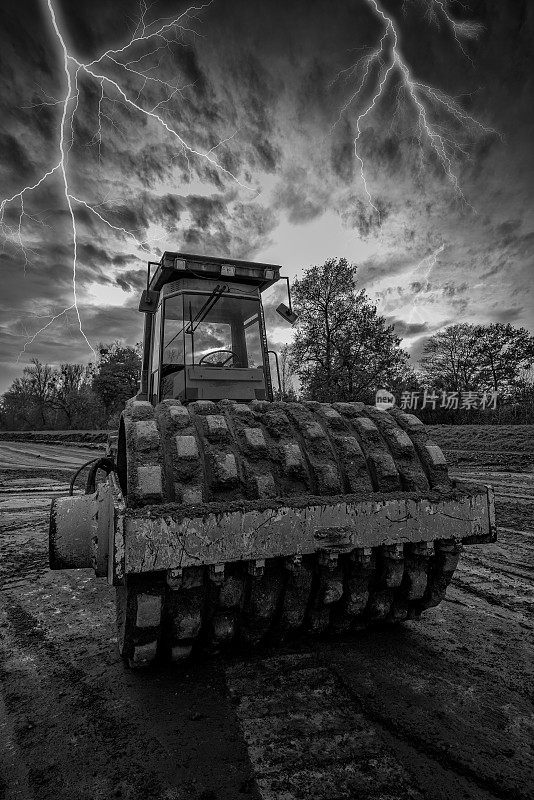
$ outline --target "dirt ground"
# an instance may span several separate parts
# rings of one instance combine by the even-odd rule
[[[419,620],[393,628],[371,631],[343,641],[326,641],[243,658],[208,660],[183,668],[137,674],[125,669],[115,649],[114,590],[88,570],[51,573],[47,563],[47,524],[51,496],[66,492],[68,474],[76,465],[95,456],[94,448],[0,441],[0,797],[9,800],[99,800],[236,800],[247,797],[267,800],[446,799],[450,798],[528,800],[534,796],[534,746],[533,669],[534,466],[531,451],[508,440],[489,448],[452,440],[447,432],[446,447],[454,475],[495,485],[499,533],[498,543],[466,548],[446,600]],[[497,447],[515,456],[494,458]]]

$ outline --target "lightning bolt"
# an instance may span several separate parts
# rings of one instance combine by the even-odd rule
[[[445,248],[445,244],[443,243],[431,253],[425,257],[411,270],[410,275],[415,275],[420,269],[424,268],[423,281],[421,281],[424,285],[424,289],[427,293],[430,286],[429,278],[432,271],[436,265],[438,256],[442,253]],[[415,322],[415,315],[422,323],[426,322],[419,309],[419,294],[415,294],[412,300],[412,307],[408,321],[409,324]]]
[[[181,96],[186,86],[178,86],[149,73],[155,67],[146,65],[145,59],[176,42],[178,36],[187,33],[198,35],[194,29],[186,26],[187,20],[197,16],[211,5],[212,1],[196,6],[192,6],[178,16],[148,24],[145,19],[148,8],[142,1],[140,20],[132,36],[123,46],[105,51],[91,61],[81,61],[69,48],[57,17],[53,0],[42,0],[57,46],[57,53],[64,73],[65,89],[61,99],[52,98],[44,104],[61,106],[61,116],[58,126],[57,160],[36,181],[0,201],[0,230],[5,240],[15,243],[23,253],[25,271],[29,262],[28,257],[29,247],[25,245],[22,230],[25,217],[31,218],[25,209],[25,199],[54,176],[59,178],[69,221],[72,246],[72,303],[57,313],[43,316],[49,321],[27,339],[18,357],[17,362],[40,334],[62,317],[68,318],[69,311],[75,314],[79,333],[95,357],[96,353],[84,331],[79,308],[77,288],[78,260],[78,232],[75,207],[81,206],[100,223],[118,234],[132,239],[141,250],[150,251],[149,242],[140,240],[132,231],[113,224],[98,210],[97,205],[75,195],[72,190],[68,166],[68,156],[75,140],[75,120],[80,104],[80,79],[82,75],[95,82],[99,89],[98,112],[98,126],[93,141],[97,143],[100,161],[102,137],[102,117],[107,118],[102,109],[103,99],[118,102],[159,127],[173,140],[184,155],[190,171],[192,158],[201,158],[225,176],[243,188],[254,191],[214,157],[214,149],[229,139],[223,140],[206,152],[196,149],[179,134],[174,126],[157,111],[177,95]],[[141,98],[146,84],[155,84],[167,92],[167,97],[152,108],[143,107]],[[109,68],[114,68],[122,75],[141,80],[141,87],[133,97],[121,77],[110,77]],[[16,228],[9,226],[5,219],[6,209],[17,202],[20,208]],[[136,45],[154,43],[154,48],[135,59],[128,55]]]
[[[430,22],[441,28],[443,23],[450,31],[463,55],[473,64],[471,57],[464,47],[463,40],[470,40],[477,39],[484,27],[479,23],[468,21],[460,21],[454,18],[449,10],[447,0],[418,0],[419,4],[425,9],[425,13]]]
[[[379,0],[364,0],[374,15],[383,25],[383,32],[376,48],[361,58],[352,66],[339,72],[333,82],[343,78],[347,81],[356,76],[360,76],[356,87],[342,107],[332,129],[353,104],[362,105],[363,96],[370,93],[370,97],[359,111],[355,122],[354,153],[360,168],[360,177],[369,205],[380,219],[380,212],[372,197],[368,184],[364,160],[361,153],[360,142],[365,122],[372,114],[394,78],[398,81],[397,99],[404,92],[415,115],[417,128],[417,138],[422,160],[425,143],[434,154],[454,192],[464,203],[472,208],[465,198],[453,165],[455,154],[466,155],[466,149],[438,119],[440,114],[471,135],[499,135],[496,131],[470,115],[449,95],[416,79],[401,50],[399,32],[393,19],[383,9]],[[469,57],[463,45],[463,40],[476,38],[482,27],[475,23],[458,22],[450,13],[448,0],[416,0],[424,5],[427,17],[435,24],[443,24],[448,27],[464,55]],[[375,89],[371,88],[373,77],[375,81]]]

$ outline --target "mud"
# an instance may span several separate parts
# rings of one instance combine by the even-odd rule
[[[109,431],[89,431],[69,430],[63,431],[51,430],[49,431],[0,431],[0,441],[12,441],[33,443],[58,444],[64,446],[73,446],[78,447],[82,445],[86,447],[95,447],[99,448],[106,444],[109,435]]]
[[[243,511],[261,511],[288,507],[300,509],[312,506],[326,506],[344,503],[385,503],[389,500],[409,500],[418,501],[425,499],[434,502],[446,500],[458,500],[485,493],[484,487],[463,482],[446,491],[406,492],[379,492],[325,496],[306,494],[268,500],[255,500],[201,503],[187,508],[178,503],[168,503],[157,505],[149,505],[139,509],[128,509],[127,516],[134,519],[148,516],[153,518],[169,515],[178,520],[193,516],[197,517]]]
[[[81,446],[77,443],[71,447],[67,447],[50,444],[5,441],[0,440],[0,473],[8,475],[12,470],[17,470],[17,474],[25,476],[33,474],[42,474],[46,471],[45,477],[49,476],[49,471],[54,471],[54,478],[59,474],[70,475],[78,466],[104,452],[102,448],[98,450]]]
[[[533,662],[534,472],[493,471],[462,465],[458,478],[495,484],[499,541],[466,549],[446,600],[420,620],[331,643],[307,643],[246,658],[204,660],[184,667],[138,674],[125,669],[116,652],[113,590],[87,570],[50,573],[47,564],[47,522],[50,497],[65,491],[67,472],[50,475],[52,459],[44,472],[35,455],[24,455],[28,467],[5,464],[0,447],[0,469],[4,470],[0,507],[0,796],[12,800],[101,800],[116,797],[132,800],[238,800],[241,796],[269,800],[376,798],[444,800],[448,798],[526,800],[534,794],[534,710],[532,702]],[[78,453],[80,463],[94,454]]]

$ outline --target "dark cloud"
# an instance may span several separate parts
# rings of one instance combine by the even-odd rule
[[[373,200],[374,208],[370,207],[368,203],[364,203],[361,199],[351,196],[343,204],[340,215],[344,223],[347,227],[356,229],[359,234],[362,238],[366,238],[372,233],[377,231],[384,223],[387,219],[391,210],[391,205],[379,197]]]
[[[136,270],[129,270],[120,274],[116,278],[116,282],[125,292],[138,291],[146,288],[147,273],[145,269],[140,269]]]
[[[364,286],[381,280],[385,278],[393,278],[402,274],[411,268],[413,268],[414,260],[413,256],[405,254],[401,256],[391,256],[386,259],[380,259],[376,258],[366,260],[358,264],[357,275],[359,283]],[[393,291],[393,287],[389,287]]]
[[[195,88],[195,95],[200,99],[205,98],[208,93],[206,76],[201,68],[197,54],[192,47],[180,47],[173,50],[173,62],[181,74],[185,79],[186,83],[193,84]]]
[[[79,253],[81,260],[87,263],[91,263],[95,266],[104,267],[108,266],[112,260],[112,257],[107,250],[90,242],[82,242],[79,247]]]
[[[276,100],[276,93],[281,84],[272,74],[266,66],[262,64],[252,50],[245,48],[244,52],[234,59],[229,69],[238,93],[246,111],[241,132],[242,138],[251,144],[246,149],[246,161],[249,169],[260,169],[268,173],[274,172],[281,158],[281,151],[279,145],[275,144],[273,106]]]
[[[112,260],[112,264],[115,266],[121,267],[131,263],[135,261],[137,257],[132,254],[118,254],[113,256]]]
[[[419,335],[428,331],[429,327],[428,323],[419,323],[421,322],[413,323],[407,322],[403,320],[392,317],[386,319],[386,324],[394,326],[395,332],[401,338]]]
[[[494,321],[504,323],[511,323],[515,322],[522,317],[524,309],[523,307],[514,307],[504,308],[504,309],[495,307],[492,316]]]
[[[409,290],[412,295],[416,295],[429,290],[430,286],[427,282],[416,282],[418,281],[410,283]]]
[[[490,268],[481,273],[480,277],[483,281],[499,274],[506,270],[507,266],[507,262],[505,258],[501,258],[494,263]]]
[[[132,170],[139,178],[144,188],[152,188],[171,173],[170,165],[173,163],[172,159],[176,157],[175,149],[168,144],[161,144],[157,146],[149,144],[128,158],[128,164],[126,168],[128,171]],[[179,155],[183,167],[185,168],[185,155]]]
[[[463,294],[469,291],[469,284],[465,282],[458,284],[451,282],[445,282],[441,288],[443,296],[449,298],[455,297],[459,294]]]
[[[244,259],[253,259],[260,249],[268,245],[270,235],[276,223],[274,212],[259,205],[250,205],[237,202],[226,204],[221,201],[211,205],[199,201],[205,198],[197,198],[197,202],[193,202],[191,209],[194,223],[182,232],[183,250],[192,252],[226,255]]]
[[[458,318],[462,317],[467,311],[470,307],[470,301],[465,298],[456,298],[450,301],[450,307],[454,309]]]
[[[122,204],[110,205],[109,208],[103,205],[98,209],[109,222],[114,226],[123,228],[128,231],[131,231],[142,237],[142,233],[147,229],[150,221],[148,205],[144,202],[144,196],[142,195],[135,200],[131,200],[128,204]],[[92,227],[98,224],[94,216],[90,216],[90,221]],[[87,214],[86,210],[82,209],[82,213]]]
[[[21,144],[19,140],[12,135],[0,133],[0,150],[5,160],[9,164],[12,169],[16,170],[21,180],[26,180],[32,173],[34,166],[26,150]]]
[[[514,220],[510,220],[503,222],[496,226],[495,231],[496,237],[501,245],[502,246],[506,246],[512,243],[516,237],[516,234],[522,226],[522,220],[518,219]]]
[[[225,205],[224,200],[220,197],[204,197],[194,196],[189,198],[188,203],[188,209],[191,215],[194,225],[201,231],[206,231],[211,225],[219,223],[220,219],[225,213]]]
[[[111,308],[95,308],[87,309],[84,318],[84,327],[90,340],[94,342],[109,342],[117,339],[132,342],[142,341],[144,315],[138,312],[135,308],[127,307]]]
[[[278,186],[275,197],[275,202],[279,208],[286,210],[289,221],[295,224],[307,223],[323,214],[328,205],[329,193],[327,187],[319,187],[310,179],[310,175],[302,167],[293,167],[287,171],[282,182]]]
[[[355,133],[352,128],[351,121],[345,118],[336,127],[332,135],[331,156],[331,162],[334,172],[343,182],[348,184],[353,181],[355,174],[354,141]]]

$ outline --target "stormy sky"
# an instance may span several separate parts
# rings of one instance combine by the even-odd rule
[[[527,0],[337,0],[215,0],[186,14],[189,4],[169,1],[154,3],[50,0],[58,30],[54,29],[48,1],[3,2],[0,54],[0,199],[16,198],[1,207],[0,392],[33,356],[52,363],[95,360],[90,347],[119,338],[131,343],[141,340],[142,320],[136,309],[148,258],[156,260],[166,248],[280,263],[291,278],[330,257],[343,256],[358,265],[360,281],[417,361],[427,336],[454,322],[508,322],[534,329],[532,290],[534,139],[533,66],[534,4]],[[291,330],[268,309],[272,344],[290,341]],[[73,299],[73,232],[64,179],[76,223],[76,297],[82,333]],[[61,137],[67,79],[62,42],[68,51],[72,97]],[[393,21],[380,58],[371,59],[387,29],[386,17]],[[276,286],[266,299],[269,306],[283,298]],[[63,142],[65,178],[59,162]]]

